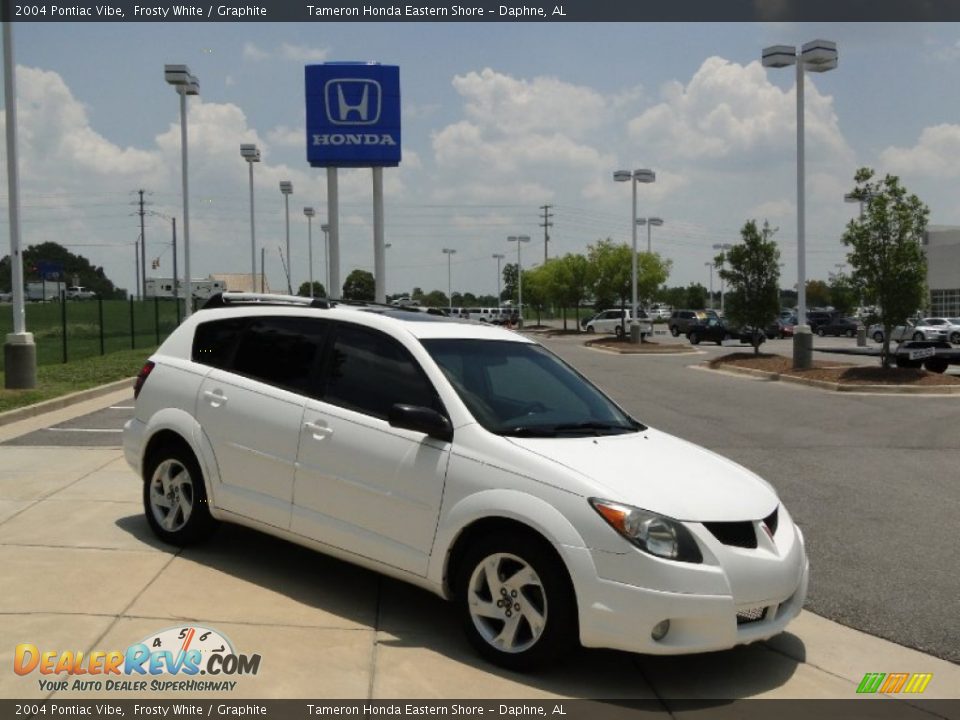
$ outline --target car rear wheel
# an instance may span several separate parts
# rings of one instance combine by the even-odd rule
[[[671,335],[674,337],[678,337],[680,334],[679,327],[675,325],[674,325],[670,327],[670,329]]]
[[[575,646],[579,634],[573,590],[567,572],[553,549],[539,536],[517,532],[507,532],[485,537],[469,548],[460,564],[455,590],[464,629],[472,645],[486,658],[496,664],[514,670],[527,670],[557,661]]]
[[[880,343],[882,343],[884,338],[883,333],[879,331],[878,331],[873,334],[873,338],[875,342]]]
[[[207,538],[216,527],[216,522],[210,514],[202,474],[196,459],[190,450],[180,445],[165,445],[153,452],[145,467],[143,494],[144,509],[148,523],[155,534],[163,541],[173,545],[182,546],[194,544]]]
[[[827,334],[823,328],[820,328],[816,331],[818,336],[823,337]]]
[[[617,325],[615,328],[615,335],[618,340],[622,340],[625,334],[623,326]]]
[[[700,340],[699,335],[695,332],[690,332],[688,336],[691,344],[695,345],[699,344]]]
[[[923,362],[923,366],[927,371],[935,373],[945,373],[949,366],[949,363],[946,359],[933,357],[928,359]]]

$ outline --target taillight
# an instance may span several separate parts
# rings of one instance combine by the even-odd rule
[[[134,397],[137,399],[144,384],[155,366],[155,363],[151,361],[147,361],[137,375],[134,387]]]

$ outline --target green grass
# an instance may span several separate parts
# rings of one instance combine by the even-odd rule
[[[37,387],[30,390],[4,390],[5,376],[0,371],[0,412],[21,407],[118,380],[135,376],[156,347],[144,347],[133,350],[129,349],[100,356],[82,359],[63,364],[54,364],[37,367]]]

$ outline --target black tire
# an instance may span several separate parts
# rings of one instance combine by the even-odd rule
[[[587,325],[586,328],[586,332],[589,333],[595,333],[595,327],[592,325]]]
[[[873,340],[878,343],[882,343],[884,338],[883,333],[880,331],[876,331],[873,335]]]
[[[166,444],[153,451],[145,464],[143,488],[143,499],[145,515],[153,532],[164,542],[177,546],[185,546],[195,544],[207,539],[217,526],[217,522],[210,514],[203,476],[195,457],[189,449],[180,444]],[[164,502],[169,503],[175,507],[165,506]]]
[[[949,366],[949,363],[946,359],[933,357],[928,359],[923,362],[923,366],[927,371],[935,373],[945,373]]]
[[[513,670],[530,670],[559,661],[577,645],[579,636],[575,597],[569,575],[555,551],[542,537],[531,532],[507,531],[479,538],[466,551],[458,565],[454,588],[462,625],[469,641],[481,655],[496,665]],[[497,646],[512,617],[516,617],[512,652]],[[530,581],[519,587],[510,587],[510,579],[525,566],[533,571]],[[502,582],[499,592],[491,586],[485,567],[490,562],[498,568],[496,582]],[[470,606],[489,601],[489,609],[497,615],[474,615]],[[528,618],[538,616],[543,619],[542,630],[538,632]],[[508,618],[505,613],[515,613]]]
[[[680,334],[679,327],[675,325],[671,326],[670,327],[670,331],[672,336],[677,338]]]
[[[955,344],[960,344],[960,332],[953,332],[949,338],[950,343]]]
[[[913,334],[912,340],[917,341],[921,341],[925,339],[924,335],[922,332],[918,331]]]
[[[823,337],[827,334],[823,328],[818,328],[816,332],[818,336]]]
[[[689,340],[692,345],[698,345],[700,341],[699,335],[695,332],[690,332],[688,336]]]
[[[620,325],[616,325],[615,328],[615,335],[618,340],[623,340],[625,333],[624,328]]]

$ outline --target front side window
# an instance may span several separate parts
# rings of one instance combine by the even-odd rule
[[[517,342],[461,339],[431,339],[423,341],[423,345],[440,367],[476,420],[489,431],[502,435],[550,437],[578,435],[619,434],[641,430],[643,426],[628,416],[588,381],[550,352],[537,345]]]
[[[443,413],[443,408],[434,389],[415,360],[401,344],[380,331],[356,325],[340,324],[337,328],[331,354],[324,372],[322,394],[324,401],[342,407],[385,419],[394,403],[428,407]]]

